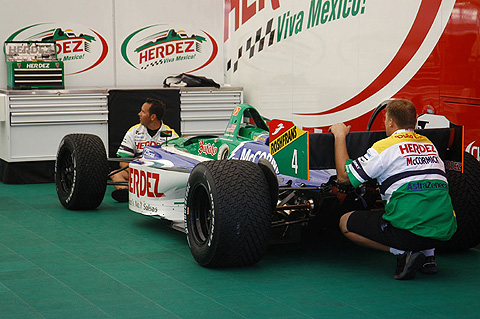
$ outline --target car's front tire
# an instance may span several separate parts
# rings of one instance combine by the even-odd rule
[[[98,136],[89,134],[69,134],[64,137],[61,142],[57,153],[55,165],[55,179],[57,195],[61,203],[65,208],[73,210],[89,210],[98,207],[101,203],[105,194],[107,184],[108,168],[108,163],[105,148],[103,142]]]
[[[185,224],[188,241],[192,255],[199,264],[205,267],[243,266],[255,264],[261,260],[266,251],[271,222],[271,211],[270,196],[266,178],[257,164],[251,162],[235,160],[224,160],[203,162],[197,165],[190,174],[185,197]]]

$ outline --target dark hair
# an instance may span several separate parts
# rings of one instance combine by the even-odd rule
[[[417,115],[415,105],[411,101],[403,99],[394,99],[388,103],[386,107],[386,111],[389,117],[392,118],[398,127],[404,129],[415,129],[416,125]]]
[[[145,102],[146,103],[150,104],[149,114],[155,114],[158,120],[162,121],[164,117],[166,109],[166,106],[164,102],[156,99],[151,98],[147,98]]]

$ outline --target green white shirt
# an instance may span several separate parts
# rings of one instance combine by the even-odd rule
[[[152,146],[159,145],[166,141],[166,137],[161,137],[161,131],[172,131],[172,137],[178,137],[178,134],[170,127],[163,123],[160,128],[153,137],[148,134],[148,130],[144,125],[140,124],[135,125],[130,128],[125,135],[119,148],[117,152],[117,156],[125,158],[129,158],[138,157],[142,154],[145,146]]]
[[[448,240],[455,232],[457,227],[456,220],[448,190],[448,184],[445,172],[444,164],[440,158],[436,149],[429,139],[410,130],[398,130],[390,136],[377,142],[369,149],[365,155],[355,160],[347,160],[346,169],[351,183],[355,187],[371,179],[377,179],[381,196],[385,204],[385,211],[383,218],[395,227],[408,230],[417,235],[442,240]]]

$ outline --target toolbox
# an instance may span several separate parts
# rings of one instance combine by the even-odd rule
[[[55,42],[18,42],[4,42],[4,48],[7,66],[7,89],[64,89],[64,62],[57,59]]]

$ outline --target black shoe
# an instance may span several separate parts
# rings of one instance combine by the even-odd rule
[[[417,270],[421,268],[425,260],[425,255],[420,252],[406,252],[401,255],[397,257],[397,268],[395,273],[394,278],[398,280],[407,280],[414,279]]]
[[[438,272],[436,260],[435,256],[429,256],[427,257],[426,257],[424,262],[421,268],[420,269],[421,272],[425,274],[435,274]]]
[[[113,199],[114,199],[119,202],[123,203],[124,202],[128,202],[129,196],[129,192],[127,188],[123,188],[121,189],[117,189],[113,191],[111,195]]]

